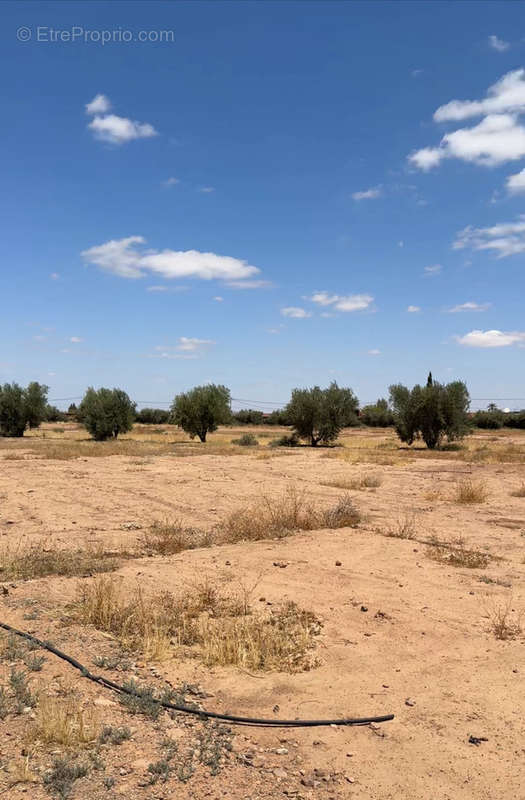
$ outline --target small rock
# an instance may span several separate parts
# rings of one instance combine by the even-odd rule
[[[281,561],[275,561],[274,563],[273,561],[273,566],[281,568],[285,568],[288,566],[289,562]]]
[[[287,755],[289,751],[288,750],[288,749],[284,747],[279,747],[281,748],[276,748],[274,752],[279,755]]]
[[[273,775],[277,778],[281,779],[285,779],[288,777],[287,773],[284,769],[280,768],[276,768],[278,769],[273,770]]]
[[[411,707],[415,706],[415,701],[410,698],[406,698],[405,701],[405,705]]]
[[[335,565],[339,567],[340,566],[342,566],[342,562],[340,560],[336,560]]]
[[[362,605],[360,609],[362,613],[363,612],[367,612],[368,611],[368,607],[367,607],[363,605]]]

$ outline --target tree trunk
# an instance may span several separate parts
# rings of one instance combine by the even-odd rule
[[[202,432],[204,433],[199,433],[198,435],[201,442],[204,443],[206,442],[206,438],[207,432]]]

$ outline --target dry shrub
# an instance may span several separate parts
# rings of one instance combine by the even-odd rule
[[[461,539],[451,543],[433,539],[430,543],[427,553],[428,557],[440,563],[452,566],[473,569],[479,568],[481,569],[486,568],[492,557],[488,553],[476,550],[471,550],[466,548]]]
[[[434,489],[427,491],[424,495],[425,499],[429,500],[430,501],[434,501],[443,500],[444,498],[442,491],[438,489]]]
[[[306,500],[303,493],[299,493],[292,485],[280,498],[272,498],[264,496],[255,505],[234,511],[221,526],[219,532],[221,541],[231,543],[242,541],[283,538],[298,530],[312,530],[324,528],[355,527],[361,518],[350,497],[346,495],[338,500],[334,506],[325,510],[319,510]]]
[[[525,482],[523,482],[519,488],[511,492],[510,495],[514,497],[525,498]]]
[[[26,546],[20,542],[14,547],[7,545],[0,552],[0,578],[8,580],[44,578],[49,575],[58,575],[68,577],[90,575],[95,573],[108,572],[117,569],[121,561],[101,549],[70,550],[60,549],[41,541]]]
[[[182,551],[211,546],[214,538],[210,532],[195,528],[184,526],[180,520],[172,521],[166,520],[162,522],[156,521],[142,537],[141,544],[149,554],[170,555],[178,554]]]
[[[30,755],[25,756],[9,764],[8,773],[8,785],[11,787],[21,783],[37,783],[39,779],[38,775],[32,770],[30,762]]]
[[[484,481],[475,481],[471,479],[466,479],[461,481],[457,484],[453,498],[455,503],[462,504],[473,504],[482,503],[486,501],[488,497],[488,491]]]
[[[364,474],[355,478],[347,478],[335,479],[331,481],[322,482],[321,485],[335,488],[339,488],[349,490],[362,490],[368,488],[376,488],[380,486],[382,482],[382,478],[380,475],[372,473],[364,473]]]
[[[503,606],[497,606],[493,608],[489,615],[490,619],[490,629],[497,640],[507,640],[516,638],[522,633],[521,618],[511,607],[510,601]]]
[[[385,534],[386,537],[391,538],[406,539],[411,540],[415,538],[416,532],[416,515],[413,513],[408,513],[398,519],[394,525],[395,526],[388,529]]]
[[[317,662],[312,659],[311,651],[315,646],[315,637],[321,632],[321,624],[313,613],[298,608],[295,603],[290,602],[273,611],[265,618],[247,616],[220,620],[204,620],[200,631],[203,661],[209,666],[220,666],[233,665],[256,670],[278,670],[290,672],[304,671],[312,668]]]
[[[94,711],[79,709],[79,697],[74,695],[67,697],[53,697],[45,695],[40,697],[36,712],[35,722],[29,733],[29,738],[47,744],[57,744],[67,747],[88,744],[96,740],[100,732],[100,723]]]
[[[139,588],[131,596],[125,597],[121,587],[113,577],[100,577],[90,584],[80,586],[72,609],[73,615],[80,622],[93,625],[116,636],[124,647],[143,653],[146,658],[161,659],[173,652],[173,645],[193,648],[206,664],[238,665],[255,669],[278,669],[293,671],[308,669],[314,664],[308,652],[313,648],[312,638],[319,633],[320,623],[311,612],[303,611],[291,603],[272,611],[269,616],[251,615],[248,592],[236,595],[223,594],[211,583],[204,581],[178,597],[166,592],[148,597]]]

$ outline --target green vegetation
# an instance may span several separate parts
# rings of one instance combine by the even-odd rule
[[[125,433],[131,430],[135,416],[135,405],[130,399],[126,392],[120,389],[112,389],[103,388],[96,390],[90,387],[85,394],[78,411],[81,421],[95,440],[102,441],[112,438],[117,438],[119,433]]]
[[[339,387],[336,382],[332,382],[326,390],[316,386],[310,389],[293,389],[292,396],[285,410],[286,415],[297,437],[308,440],[311,446],[316,446],[320,443],[328,444],[336,440],[342,428],[357,423],[358,400],[351,389]]]
[[[395,429],[400,439],[410,445],[421,437],[429,449],[434,449],[440,446],[445,436],[449,443],[462,438],[470,431],[468,416],[469,395],[466,385],[460,381],[455,381],[445,385],[433,381],[431,372],[429,374],[426,386],[415,385],[412,390],[400,384],[390,386],[390,401],[393,409]]]
[[[381,397],[375,404],[365,406],[361,409],[360,420],[363,424],[373,427],[388,427],[394,425],[394,416],[389,407],[387,400]]]
[[[0,387],[0,435],[6,437],[22,437],[27,428],[37,428],[46,418],[46,406],[48,387],[32,381],[25,389],[16,383],[9,384],[7,383]]]
[[[170,412],[164,409],[148,408],[144,408],[137,412],[135,419],[137,423],[144,424],[148,424],[161,425],[169,423],[170,419]]]
[[[183,429],[192,439],[197,436],[204,443],[209,432],[213,432],[222,424],[227,424],[231,421],[230,400],[230,390],[222,385],[209,384],[196,387],[186,393],[182,393],[175,397],[171,410],[172,421]]]

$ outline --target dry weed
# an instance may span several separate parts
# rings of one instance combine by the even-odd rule
[[[211,546],[213,542],[213,536],[210,532],[196,528],[184,526],[180,520],[172,521],[166,520],[162,522],[157,521],[142,535],[141,543],[148,554],[173,555],[188,550]]]
[[[364,473],[364,474],[355,478],[346,478],[336,479],[329,481],[321,482],[321,485],[335,488],[339,488],[349,490],[363,490],[367,488],[376,488],[380,486],[382,482],[382,478],[380,475],[372,473]]]
[[[384,535],[389,538],[407,539],[410,540],[414,539],[416,534],[416,517],[415,513],[408,513],[398,518],[398,519],[394,526],[388,529]]]
[[[511,492],[510,495],[514,497],[525,498],[525,482],[522,482],[521,486],[517,489]]]
[[[461,539],[451,543],[434,538],[431,541],[427,551],[428,557],[440,563],[452,566],[473,569],[479,568],[481,569],[486,568],[492,557],[488,553],[476,550],[472,550],[465,547]]]
[[[521,619],[521,615],[517,614],[512,607],[510,599],[505,605],[494,606],[489,613],[490,629],[496,639],[503,641],[516,638],[522,633]]]
[[[59,549],[45,541],[42,541],[28,545],[19,542],[15,547],[7,545],[0,552],[0,577],[7,580],[24,580],[45,577],[51,575],[59,575],[67,577],[89,575],[97,573],[114,571],[120,564],[119,559],[109,555],[101,549],[69,550]]]
[[[456,487],[453,498],[457,504],[473,504],[482,503],[486,501],[488,497],[488,491],[484,481],[475,481],[471,479],[460,480]]]
[[[45,744],[57,744],[66,747],[76,747],[94,742],[100,734],[100,726],[99,721],[94,711],[80,709],[78,696],[60,697],[53,697],[44,695],[40,697],[36,712],[35,724],[31,728],[28,735],[30,739],[39,741]]]

